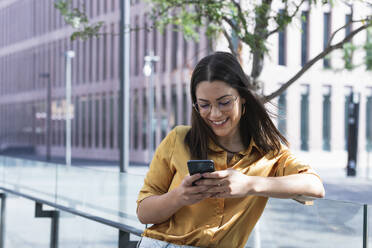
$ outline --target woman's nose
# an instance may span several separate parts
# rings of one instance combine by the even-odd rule
[[[212,105],[211,108],[210,116],[212,117],[216,117],[221,115],[222,113],[218,107],[214,105]]]

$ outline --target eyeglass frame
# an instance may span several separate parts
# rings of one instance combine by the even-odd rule
[[[195,109],[195,111],[201,115],[200,110],[198,110],[198,103],[194,102],[192,105]],[[202,115],[205,115],[206,115],[210,113],[212,109],[212,105],[213,107],[216,103],[215,101],[214,103],[210,103],[210,107],[208,112]],[[225,113],[230,112],[233,108],[227,111],[222,111],[217,105],[217,109],[221,112]],[[235,97],[234,101],[233,99],[233,103],[234,105],[237,100],[239,96],[230,95],[233,97]],[[227,96],[229,96],[228,94]]]

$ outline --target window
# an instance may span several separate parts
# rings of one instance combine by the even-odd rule
[[[86,71],[87,73],[86,67],[87,63],[89,63],[86,57],[87,55],[87,42],[86,40],[81,43],[82,44],[81,48],[82,52],[82,59],[81,57],[82,63],[82,73],[81,71],[82,77],[82,82],[83,84],[86,83],[87,78],[86,75]]]
[[[199,43],[200,42],[196,41],[194,43],[194,63],[195,65],[198,61],[200,47],[199,49]],[[198,26],[196,29],[196,31],[200,36],[199,28]]]
[[[323,143],[323,150],[328,151],[332,150],[331,149],[331,143],[330,145],[331,139],[331,86],[324,86],[323,89],[323,125],[322,129]]]
[[[105,148],[106,146],[106,133],[107,129],[106,124],[106,112],[107,114],[106,107],[107,106],[106,103],[107,99],[105,94],[103,94],[102,97],[102,108],[101,112],[102,122],[102,127],[100,131],[101,131],[102,135],[102,147]]]
[[[178,51],[178,35],[177,26],[175,25],[173,25],[172,32],[172,57],[171,55],[172,61],[172,70],[175,70],[177,67],[178,55],[177,57]]]
[[[134,67],[135,71],[134,72],[137,77],[139,74],[139,50],[138,46],[139,42],[139,18],[137,15],[135,18],[135,35],[134,33],[135,40],[134,44],[135,62]]]
[[[163,140],[166,135],[168,123],[167,113],[166,102],[167,104],[166,97],[166,87],[164,86],[162,86],[161,91],[161,127],[161,137]]]
[[[98,147],[99,147],[100,139],[100,101],[98,97],[98,95],[95,101],[95,146]]]
[[[364,47],[364,48],[366,52],[366,69],[368,70],[372,70],[372,33],[369,28],[368,30],[367,28],[366,37],[366,43]]]
[[[74,78],[76,81],[72,83],[79,84],[81,83],[80,77],[82,73],[81,70],[80,66],[81,64],[81,59],[82,59],[80,54],[81,50],[80,46],[81,42],[78,40],[77,40],[74,42],[75,44],[77,57],[76,55],[74,60],[73,58],[73,62],[75,62],[75,68],[73,68],[73,71],[76,67],[76,70],[72,72],[75,72]],[[74,67],[73,65],[72,67]]]
[[[82,111],[81,118],[81,123],[82,139],[82,147],[86,147],[86,116],[86,101],[84,96],[84,100],[81,101],[81,113]]]
[[[93,10],[94,6],[93,6],[96,1],[92,0],[90,0],[89,8],[90,12],[90,16],[88,17],[92,18],[94,13],[93,14]]]
[[[166,58],[167,52],[166,54],[167,48],[167,27],[165,27],[164,30],[164,32],[162,36],[163,38],[162,56],[162,71],[165,72],[166,70]]]
[[[367,90],[367,94],[366,109],[366,150],[371,153],[372,149],[372,88],[368,88]]]
[[[156,96],[156,87],[154,87],[153,90],[153,108],[154,108],[153,111],[154,115],[153,116],[152,124],[154,128],[152,129],[153,131],[153,148],[156,148],[156,133],[158,120],[158,116]]]
[[[145,56],[149,55],[148,46],[148,30],[147,15],[144,15],[144,23],[143,34],[144,38],[143,36],[144,44],[143,42],[144,46],[144,54]]]
[[[212,54],[213,52],[213,39],[209,37],[208,36],[206,41],[207,43],[207,51],[208,55]]]
[[[101,5],[100,7],[102,1],[101,1],[97,1],[96,4],[96,13],[98,17],[101,13],[101,7],[100,9]],[[103,1],[103,2],[107,2],[105,1]]]
[[[104,32],[103,39],[103,71],[103,80],[105,81],[107,78],[107,68],[108,66],[107,61],[108,63],[107,56],[107,47],[108,33],[107,35],[108,30],[105,25],[103,31]],[[104,1],[105,3],[107,2],[105,1]]]
[[[142,149],[145,150],[147,149],[147,137],[148,133],[147,130],[148,130],[147,126],[148,112],[148,108],[146,92],[146,88],[143,88],[142,91],[142,102],[143,106],[142,121]]]
[[[114,146],[114,97],[115,96],[111,95],[110,100],[110,117],[110,125],[109,132],[110,148],[113,148]]]
[[[349,112],[349,106],[351,102],[352,92],[352,87],[346,87],[345,90],[345,94],[344,111],[344,145],[345,143],[344,149],[347,150],[348,144],[348,134],[349,130],[348,126]]]
[[[281,65],[286,65],[286,28],[284,28],[284,30],[279,31],[278,34],[278,64]],[[281,10],[278,11],[282,14],[285,11],[281,9]]]
[[[305,151],[309,151],[309,146],[308,142],[309,138],[309,86],[307,85],[302,85],[301,94],[301,118],[300,122],[301,140],[301,150]]]
[[[188,42],[185,38],[184,36],[183,41],[183,65],[186,69],[188,65]]]
[[[114,4],[116,4],[116,0],[112,0],[111,7],[111,11],[114,12],[115,10],[116,5]]]
[[[110,57],[111,61],[110,68],[110,78],[113,79],[114,79],[114,70],[115,66],[117,66],[115,59],[115,51],[116,53],[115,46],[116,42],[115,41],[117,38],[117,36],[113,35],[115,32],[115,28],[114,24],[111,24],[111,31],[112,35],[110,35],[111,44],[110,47]]]
[[[177,85],[172,85],[171,90],[171,100],[172,112],[170,118],[170,124],[171,128],[173,128],[177,125],[178,121],[178,104],[177,89]]]
[[[309,41],[309,12],[307,11],[303,11],[301,15],[301,25],[302,29],[301,40],[301,65],[303,66],[307,63],[308,59]]]
[[[88,74],[89,76],[89,82],[91,83],[93,80],[93,65],[92,61],[93,55],[93,38],[89,38],[88,47],[89,47],[88,60],[87,59],[89,66]]]
[[[139,104],[138,97],[138,89],[135,89],[134,92],[134,104],[133,108],[134,112],[134,149],[137,150],[138,148],[138,137],[139,129],[138,131],[139,123],[138,108]]]
[[[349,35],[351,33],[352,29],[352,23],[351,23],[345,27],[345,36]],[[352,16],[351,14],[347,14],[346,16],[345,14],[345,24],[347,24],[352,21]]]
[[[88,147],[92,148],[92,121],[93,103],[92,96],[90,95],[88,99],[88,133],[87,131],[88,139]]]
[[[278,130],[282,133],[280,134],[286,135],[286,129],[287,125],[286,121],[287,117],[286,113],[287,109],[286,92],[284,92],[279,96],[278,103]]]
[[[79,103],[80,105],[79,96],[76,96],[75,99],[75,105],[74,107],[75,111],[74,115],[75,129],[75,146],[77,147],[79,146],[79,142],[80,132],[82,129],[81,129],[79,124],[80,116],[80,110]]]
[[[188,106],[187,86],[185,83],[182,88],[182,112],[183,120],[182,124],[185,125],[189,124],[188,123],[188,110],[189,104]]]
[[[325,50],[327,46],[330,38],[331,24],[331,13],[324,13],[323,18],[323,32],[324,30],[323,39],[323,47]],[[326,68],[330,68],[331,66],[329,57],[326,56],[323,60],[323,67]]]
[[[155,27],[155,21],[153,24],[153,28],[152,32],[153,36],[153,48],[154,54],[155,56],[159,55],[156,53],[158,53],[157,46],[157,32],[158,32],[156,28]],[[155,63],[153,64],[154,74],[157,70],[157,63]]]
[[[96,38],[95,36],[96,51],[96,59],[95,66],[96,64],[95,73],[95,81],[100,81],[100,76],[101,60],[102,56],[100,52],[101,48],[102,40],[101,38]]]

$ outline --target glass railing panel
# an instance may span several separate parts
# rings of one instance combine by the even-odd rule
[[[4,247],[25,248],[37,247],[38,248],[50,248],[50,236],[51,222],[49,218],[35,218],[35,202],[28,200],[24,198],[9,194],[7,194],[5,217],[5,232]]]
[[[303,248],[308,247],[363,247],[363,205],[354,203],[329,200],[315,200],[313,206],[304,205],[289,199],[277,199],[271,198],[260,220],[258,225],[252,233],[248,241],[249,244],[260,244],[260,247],[299,247]]]
[[[119,223],[131,226],[135,228],[143,230],[145,225],[140,224],[136,216],[136,199],[143,182],[143,176],[131,175],[115,172],[110,172],[93,169],[74,167],[67,168],[63,167],[58,168],[57,192],[56,203],[64,205],[71,204],[75,209]]]
[[[0,167],[2,167],[2,179],[1,183],[9,189],[11,189],[21,193],[24,193],[30,196],[44,199],[45,200],[53,202],[55,198],[56,182],[56,172],[57,164],[48,163],[37,161],[13,158],[11,157],[0,157]]]
[[[95,248],[118,248],[118,241],[119,233],[118,229],[84,218],[61,211],[60,213],[59,232],[59,247],[68,248],[84,247]]]

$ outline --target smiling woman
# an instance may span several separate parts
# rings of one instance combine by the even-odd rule
[[[301,200],[302,196],[324,197],[324,189],[321,181],[309,165],[300,162],[291,154],[287,147],[288,143],[273,124],[263,104],[248,88],[248,80],[239,63],[230,53],[217,52],[204,58],[196,65],[191,80],[191,95],[193,104],[192,127],[179,126],[169,133],[159,146],[152,161],[142,189],[139,194],[137,214],[141,223],[154,224],[144,232],[140,247],[244,247],[249,235],[262,213],[269,197],[290,198]],[[214,161],[215,172],[189,175],[186,162],[192,159],[206,159]]]

